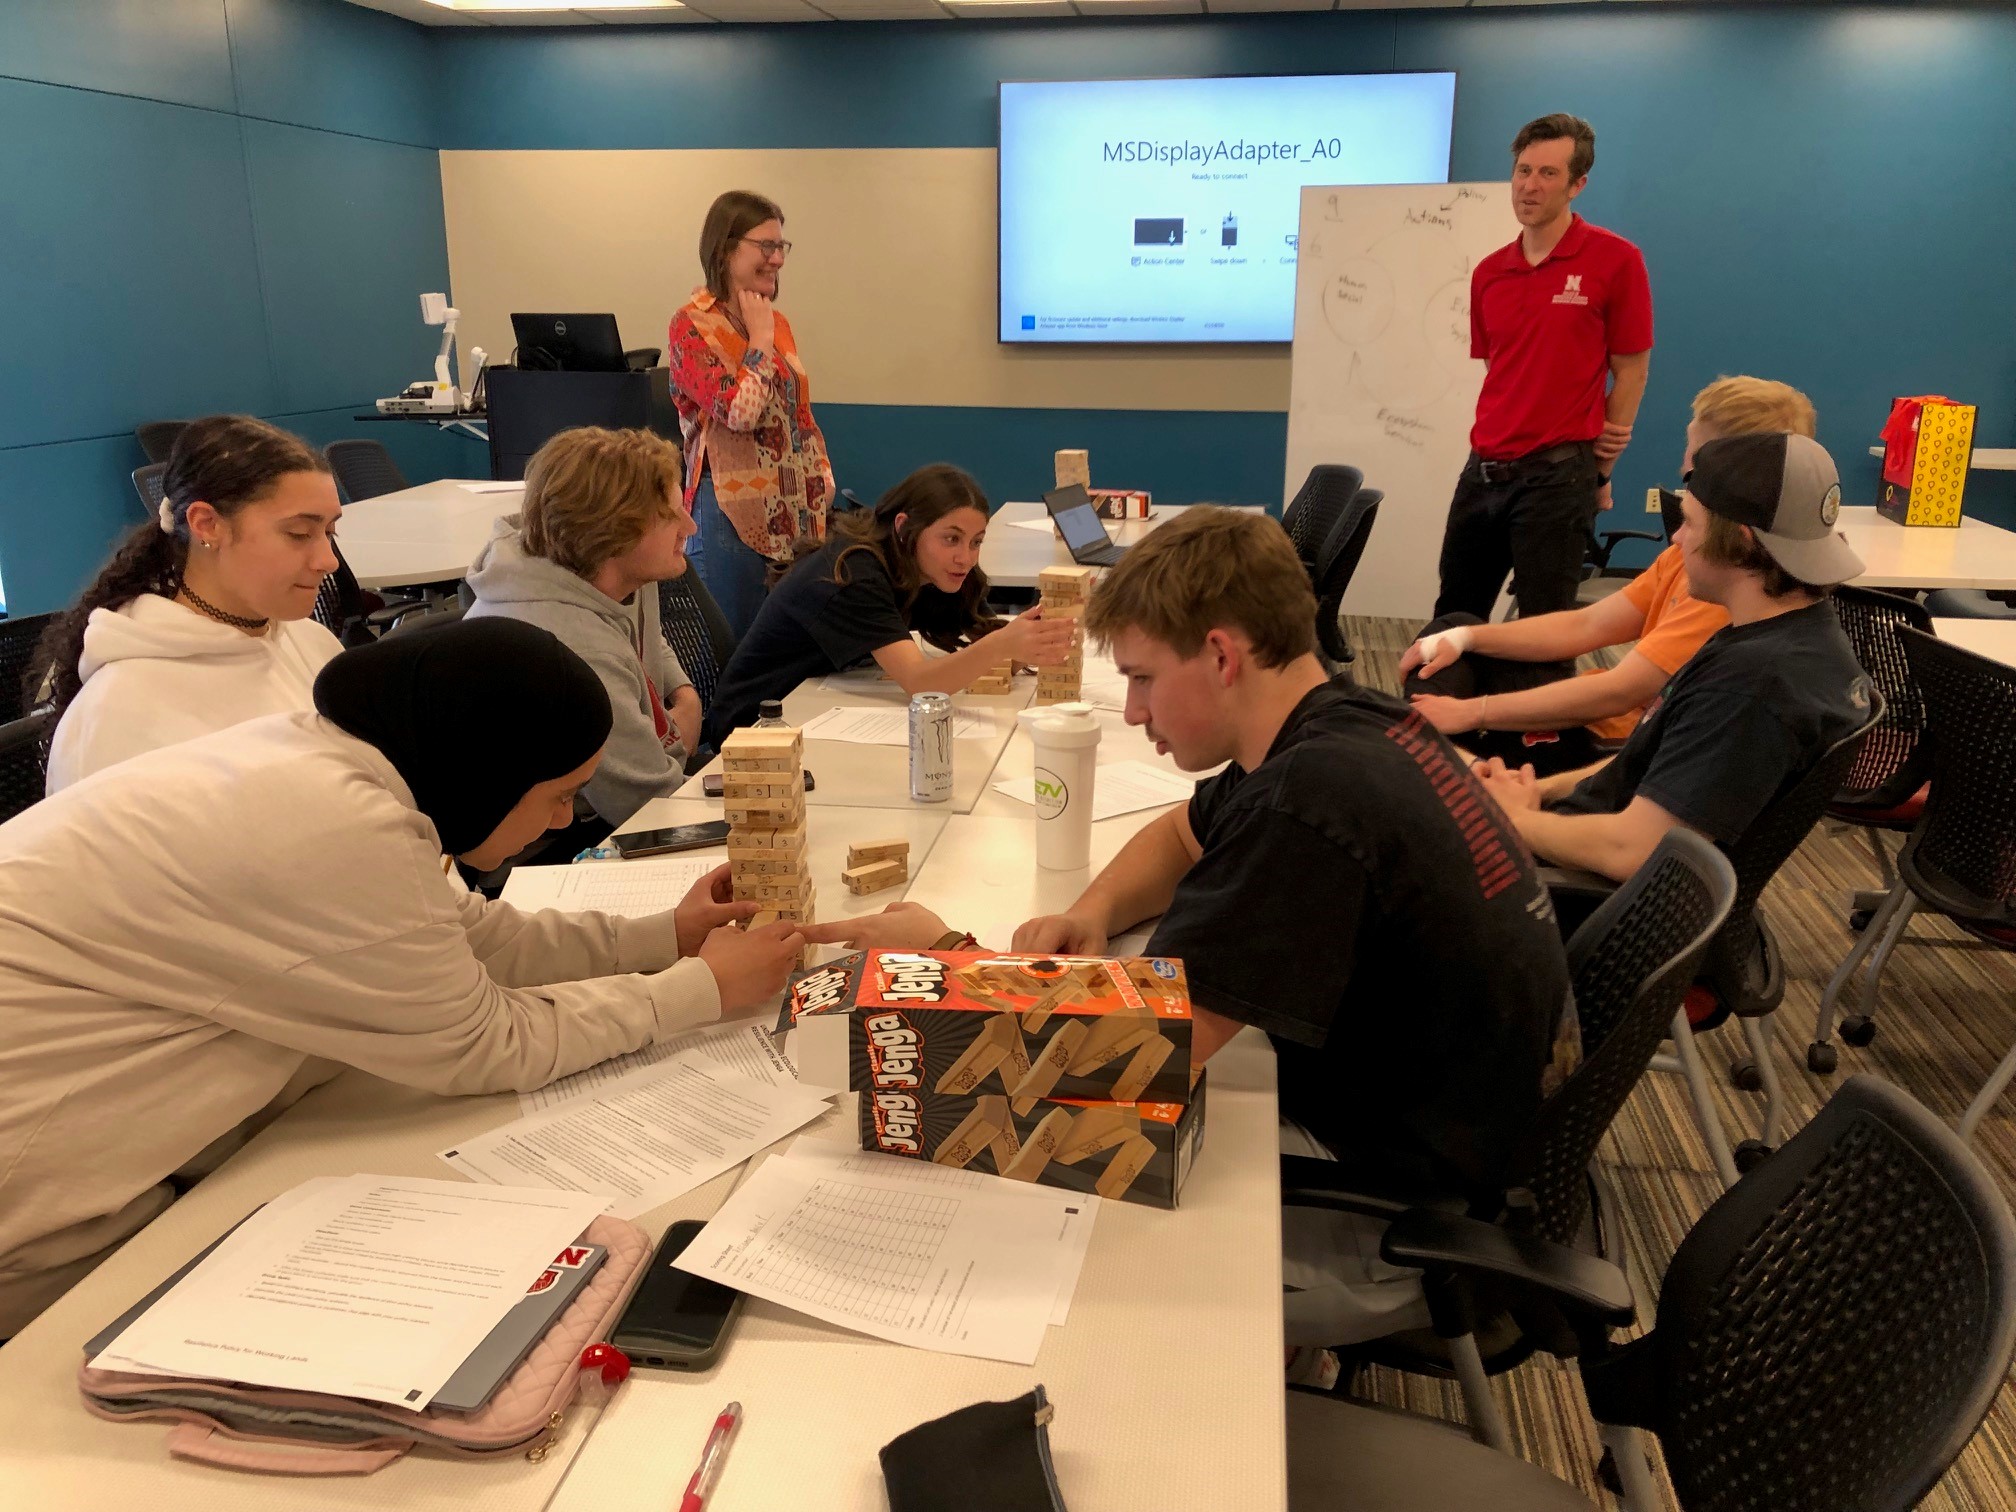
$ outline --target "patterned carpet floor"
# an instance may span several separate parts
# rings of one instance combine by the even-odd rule
[[[1899,1085],[1952,1124],[2016,1037],[2016,958],[1970,942],[1942,921],[1915,920],[1885,971],[1874,1042],[1863,1050],[1841,1045],[1838,1073],[1825,1079],[1807,1072],[1804,1058],[1823,986],[1854,940],[1844,919],[1847,894],[1879,885],[1873,860],[1861,835],[1824,825],[1807,840],[1767,890],[1763,905],[1781,942],[1789,984],[1773,1035],[1775,1065],[1786,1095],[1786,1135],[1802,1126],[1845,1076],[1868,1071]],[[1600,1152],[1601,1171],[1616,1199],[1625,1265],[1647,1318],[1661,1273],[1679,1241],[1720,1189],[1679,1077],[1653,1074],[1641,1081]],[[1600,1450],[1574,1369],[1537,1359],[1494,1380],[1499,1400],[1521,1455],[1581,1488],[1599,1506],[1615,1505],[1595,1479]],[[1995,1407],[1964,1453],[1921,1506],[1933,1512],[1999,1512],[2016,1508],[2016,1388],[2005,1383]],[[1347,633],[1359,656],[1353,672],[1367,685],[1397,691],[1397,658],[1418,628],[1413,621],[1344,617]],[[1741,1051],[1740,1031],[1732,1024],[1703,1037],[1701,1043],[1731,1142],[1759,1132],[1764,1100],[1728,1086],[1726,1062]],[[1461,1399],[1452,1384],[1374,1368],[1354,1385],[1355,1396],[1461,1421]],[[1974,1147],[2016,1198],[2016,1090],[1978,1126]]]

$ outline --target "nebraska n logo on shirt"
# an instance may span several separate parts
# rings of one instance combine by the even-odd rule
[[[1562,304],[1585,305],[1589,303],[1588,297],[1581,292],[1582,275],[1572,274],[1564,274],[1564,285],[1562,291],[1553,297],[1553,303]]]

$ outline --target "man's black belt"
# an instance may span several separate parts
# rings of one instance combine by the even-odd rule
[[[1511,459],[1484,459],[1473,451],[1466,464],[1465,472],[1489,486],[1515,481],[1525,473],[1539,467],[1548,466],[1582,455],[1593,455],[1591,442],[1569,442]]]

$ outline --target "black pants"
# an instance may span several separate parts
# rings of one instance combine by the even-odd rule
[[[1487,620],[1509,570],[1513,577],[1519,614],[1523,619],[1573,607],[1597,507],[1598,471],[1592,447],[1581,443],[1564,455],[1546,460],[1556,448],[1508,462],[1487,462],[1473,455],[1460,476],[1449,511],[1439,561],[1440,589],[1434,610],[1436,617],[1461,611]]]
[[[1405,680],[1404,691],[1409,696],[1419,693],[1466,699],[1514,693],[1552,684],[1575,674],[1572,662],[1520,662],[1468,652],[1431,679],[1412,674]],[[1542,777],[1591,765],[1608,753],[1586,727],[1576,726],[1554,731],[1479,730],[1453,737],[1455,743],[1481,757],[1497,756],[1513,767],[1531,764]],[[1454,612],[1431,621],[1421,632],[1424,636],[1457,626],[1483,623],[1476,615]]]

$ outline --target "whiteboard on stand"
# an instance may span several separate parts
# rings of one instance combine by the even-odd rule
[[[1291,499],[1314,464],[1352,464],[1386,496],[1343,606],[1354,614],[1427,619],[1438,586],[1437,561],[1448,504],[1463,465],[1485,364],[1469,356],[1470,274],[1479,261],[1520,234],[1503,181],[1484,184],[1305,187],[1301,193],[1285,493]]]

